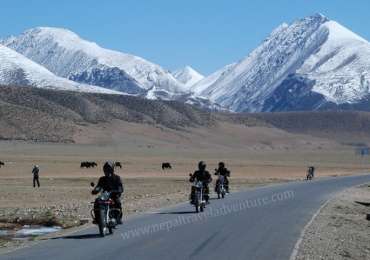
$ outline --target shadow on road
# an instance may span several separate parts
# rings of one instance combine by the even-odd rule
[[[98,238],[102,237],[98,234],[86,234],[82,235],[74,235],[64,236],[52,238],[53,240],[56,239],[91,239]]]
[[[170,214],[176,214],[174,215],[179,214],[179,215],[184,214],[193,214],[197,213],[193,210],[194,211],[184,211],[168,212],[161,212],[156,214],[165,214],[163,215]]]
[[[222,199],[218,199],[217,197],[212,197],[208,200],[220,200]]]

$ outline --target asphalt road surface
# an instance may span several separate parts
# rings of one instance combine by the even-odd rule
[[[137,260],[146,259],[243,259],[289,259],[303,229],[320,207],[337,192],[349,187],[370,181],[370,175],[346,177],[333,177],[319,180],[295,182],[259,188],[243,192],[231,194],[223,200],[212,199],[204,213],[195,214],[193,207],[186,202],[175,207],[164,209],[128,219],[113,234],[104,238],[97,237],[98,227],[89,228],[71,235],[43,241],[33,246],[14,251],[8,254],[0,255],[0,259],[81,259],[85,260],[96,259],[133,259]]]

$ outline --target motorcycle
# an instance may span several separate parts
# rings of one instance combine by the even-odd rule
[[[219,175],[219,177],[216,183],[216,189],[215,189],[218,196],[218,200],[219,199],[222,197],[224,200],[226,193],[226,189],[224,183],[225,185],[225,177],[221,175]]]
[[[93,223],[98,225],[100,236],[103,237],[107,234],[113,234],[113,230],[117,225],[117,216],[120,216],[121,210],[114,207],[114,201],[110,198],[111,192],[102,191],[92,204],[93,204],[93,208],[91,211],[91,215],[93,219]],[[91,185],[93,187],[96,185],[92,182]]]
[[[306,177],[306,180],[312,180],[313,178],[313,174],[309,173],[308,173]]]
[[[195,179],[192,185],[191,202],[195,207],[196,213],[200,212],[199,211],[203,212],[206,204],[206,200],[204,194],[205,193],[204,189],[204,185],[202,181],[199,181]],[[189,175],[191,179],[192,178],[192,174],[190,173]]]
[[[195,181],[195,182],[193,185],[194,189],[195,187],[195,193],[194,204],[197,214],[199,211],[203,212],[206,204],[206,201],[204,197],[204,187],[203,182],[199,181]]]
[[[306,174],[306,180],[311,180],[315,177],[314,176],[315,167],[311,166],[308,168],[307,176]]]

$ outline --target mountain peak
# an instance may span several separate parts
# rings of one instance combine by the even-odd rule
[[[316,14],[310,15],[308,16],[298,20],[299,21],[311,21],[317,23],[324,23],[330,21],[330,19],[324,15],[320,13],[314,13]]]
[[[246,57],[241,60],[215,80],[204,79],[213,83],[202,89],[200,95],[204,96],[226,108],[238,112],[248,112],[300,109],[298,103],[305,104],[304,109],[315,109],[329,102],[336,105],[356,102],[370,93],[370,43],[338,23],[319,13],[295,21],[289,25],[283,24],[276,28],[265,41]]]
[[[190,66],[188,65],[183,68],[177,70],[172,73],[173,76],[179,81],[185,85],[185,87],[189,88],[204,78],[205,77]]]
[[[72,31],[68,29],[64,28],[56,27],[52,27],[41,26],[33,28],[32,28],[24,32],[26,33],[28,32],[32,33],[39,32],[55,34],[67,34],[75,36],[79,37],[78,36],[78,35]]]
[[[318,12],[319,13],[316,13],[310,16],[312,17],[312,18],[324,20],[329,20],[329,18],[323,14]]]
[[[133,88],[128,86],[137,85],[135,89],[140,90],[137,94],[142,93],[141,88],[144,92],[155,87],[158,89],[158,93],[171,93],[165,95],[171,97],[184,92],[184,86],[173,77],[169,72],[158,65],[137,56],[104,48],[93,42],[84,39],[70,30],[62,28],[50,27],[38,27],[27,30],[19,36],[8,38],[0,42],[9,47],[24,55],[28,58],[40,64],[57,75],[65,78],[74,79],[78,78],[80,83],[88,79],[88,83],[95,77],[99,77],[99,79],[94,79],[94,82],[103,82],[101,77],[105,78],[104,86],[108,88],[112,88],[126,89],[132,91]]]
[[[15,51],[7,47],[0,44],[0,85],[14,85],[35,87],[62,90],[89,92],[119,94],[119,92],[113,91],[95,86],[77,83],[64,78],[59,77],[40,65],[34,62]]]

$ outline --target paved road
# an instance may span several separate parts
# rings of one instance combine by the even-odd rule
[[[96,236],[97,228],[91,228],[72,235],[44,241],[32,247],[21,249],[6,255],[1,255],[0,259],[117,259],[171,259],[281,259],[289,259],[302,230],[319,208],[324,203],[337,192],[349,187],[370,181],[370,175],[330,178],[308,182],[297,182],[260,188],[243,192],[232,194],[224,200],[212,200],[205,213],[196,215],[189,204],[184,204],[150,213],[128,220],[111,236],[100,238]]]

